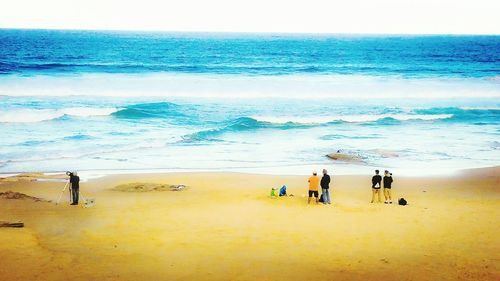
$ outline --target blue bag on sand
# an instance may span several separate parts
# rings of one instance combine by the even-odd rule
[[[286,186],[287,185],[283,185],[280,189],[279,194],[279,196],[285,196],[287,195]]]

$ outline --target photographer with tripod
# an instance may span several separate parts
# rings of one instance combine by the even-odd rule
[[[79,195],[79,185],[80,179],[77,174],[77,172],[66,172],[66,174],[70,177],[69,180],[69,181],[71,185],[71,195],[72,201],[71,205],[78,205]]]

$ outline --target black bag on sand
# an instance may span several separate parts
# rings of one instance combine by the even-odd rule
[[[398,204],[402,206],[404,206],[408,204],[406,200],[404,198],[400,198],[398,201]]]
[[[319,200],[319,202],[324,202],[323,195],[324,194],[321,194]]]

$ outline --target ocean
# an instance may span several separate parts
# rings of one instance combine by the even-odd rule
[[[376,168],[406,175],[425,175],[446,173],[468,168],[500,165],[500,36],[417,36],[200,33],[121,32],[0,29],[0,174],[35,171],[55,172],[75,170],[90,174],[143,171],[229,171],[286,174],[308,174],[314,169],[328,168],[335,174],[367,174]],[[325,155],[337,151],[352,156],[356,161],[344,162],[328,159]]]

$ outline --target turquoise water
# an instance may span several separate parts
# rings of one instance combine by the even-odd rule
[[[396,36],[386,37],[281,35],[191,34],[61,31],[0,30],[0,134],[0,172],[85,170],[90,171],[126,170],[227,170],[281,173],[309,173],[311,169],[330,168],[339,173],[367,173],[374,167],[407,174],[436,173],[464,168],[498,165],[500,157],[500,36]],[[324,155],[338,150],[359,157],[362,163],[338,163],[327,159]]]

